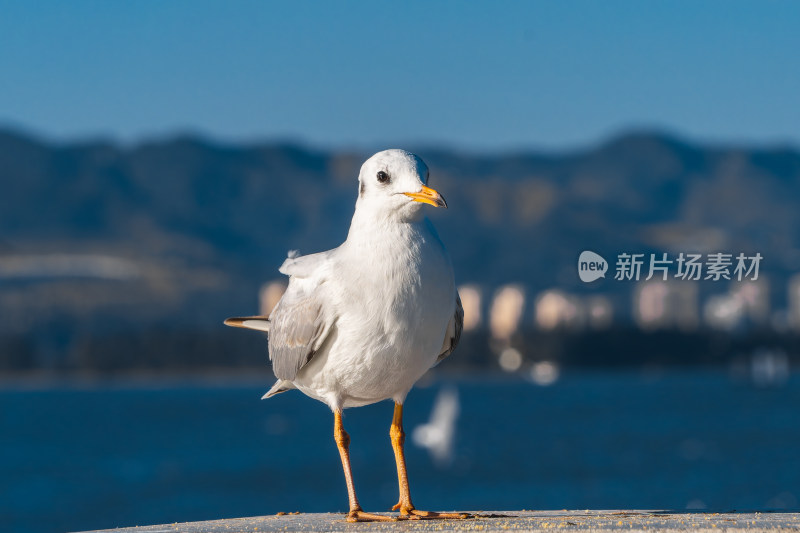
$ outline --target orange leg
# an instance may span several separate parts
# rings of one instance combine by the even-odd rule
[[[462,519],[472,517],[466,513],[440,513],[416,510],[411,500],[410,491],[404,454],[404,447],[405,435],[402,424],[402,414],[403,408],[402,404],[395,403],[393,419],[390,431],[390,436],[395,456],[399,483],[400,501],[391,509],[400,511],[400,519]]]
[[[340,411],[335,411],[334,437],[339,451],[342,462],[348,492],[349,504],[349,511],[346,517],[347,522],[378,521],[392,521],[392,517],[368,513],[365,513],[360,506],[355,492],[351,469],[349,454],[349,448],[350,438],[348,434],[344,429],[342,421],[342,415]]]

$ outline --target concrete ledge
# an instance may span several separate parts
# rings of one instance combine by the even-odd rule
[[[358,523],[352,524],[345,522],[343,514],[284,514],[256,517],[114,529],[102,531],[122,533],[216,533],[298,531],[329,532],[340,531],[478,531],[486,532],[563,530],[596,531],[651,531],[666,532],[701,531],[719,533],[722,529],[753,532],[782,530],[789,531],[800,531],[800,513],[744,512],[727,512],[721,513],[703,512],[639,511],[564,511],[523,511],[477,512],[476,518],[464,520],[446,520]]]

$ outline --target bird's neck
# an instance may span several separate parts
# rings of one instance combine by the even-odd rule
[[[413,275],[426,242],[431,240],[430,224],[427,218],[422,216],[415,220],[402,221],[392,217],[378,216],[368,211],[357,210],[355,214],[344,246],[353,252],[349,256],[363,265],[368,263],[370,273],[382,278]]]
[[[383,243],[394,242],[393,246],[398,246],[399,242],[404,243],[425,231],[429,224],[421,209],[401,211],[387,211],[383,209],[376,209],[369,205],[357,205],[351,223],[347,239],[348,243],[373,246]]]

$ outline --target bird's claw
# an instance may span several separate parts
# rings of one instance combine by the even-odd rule
[[[346,519],[347,522],[362,522],[385,521],[397,521],[396,517],[382,515],[370,513],[367,513],[359,509],[348,512]]]
[[[401,520],[420,520],[443,519],[465,519],[474,518],[474,516],[467,513],[461,513],[457,512],[453,513],[443,513],[418,510],[414,508],[405,508],[398,504],[392,509],[395,510],[400,509],[400,515],[398,518]]]

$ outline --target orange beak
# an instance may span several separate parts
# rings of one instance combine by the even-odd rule
[[[405,195],[411,198],[415,201],[425,203],[437,207],[447,208],[447,205],[443,197],[435,190],[424,185],[423,185],[421,191],[413,193],[406,192]]]

